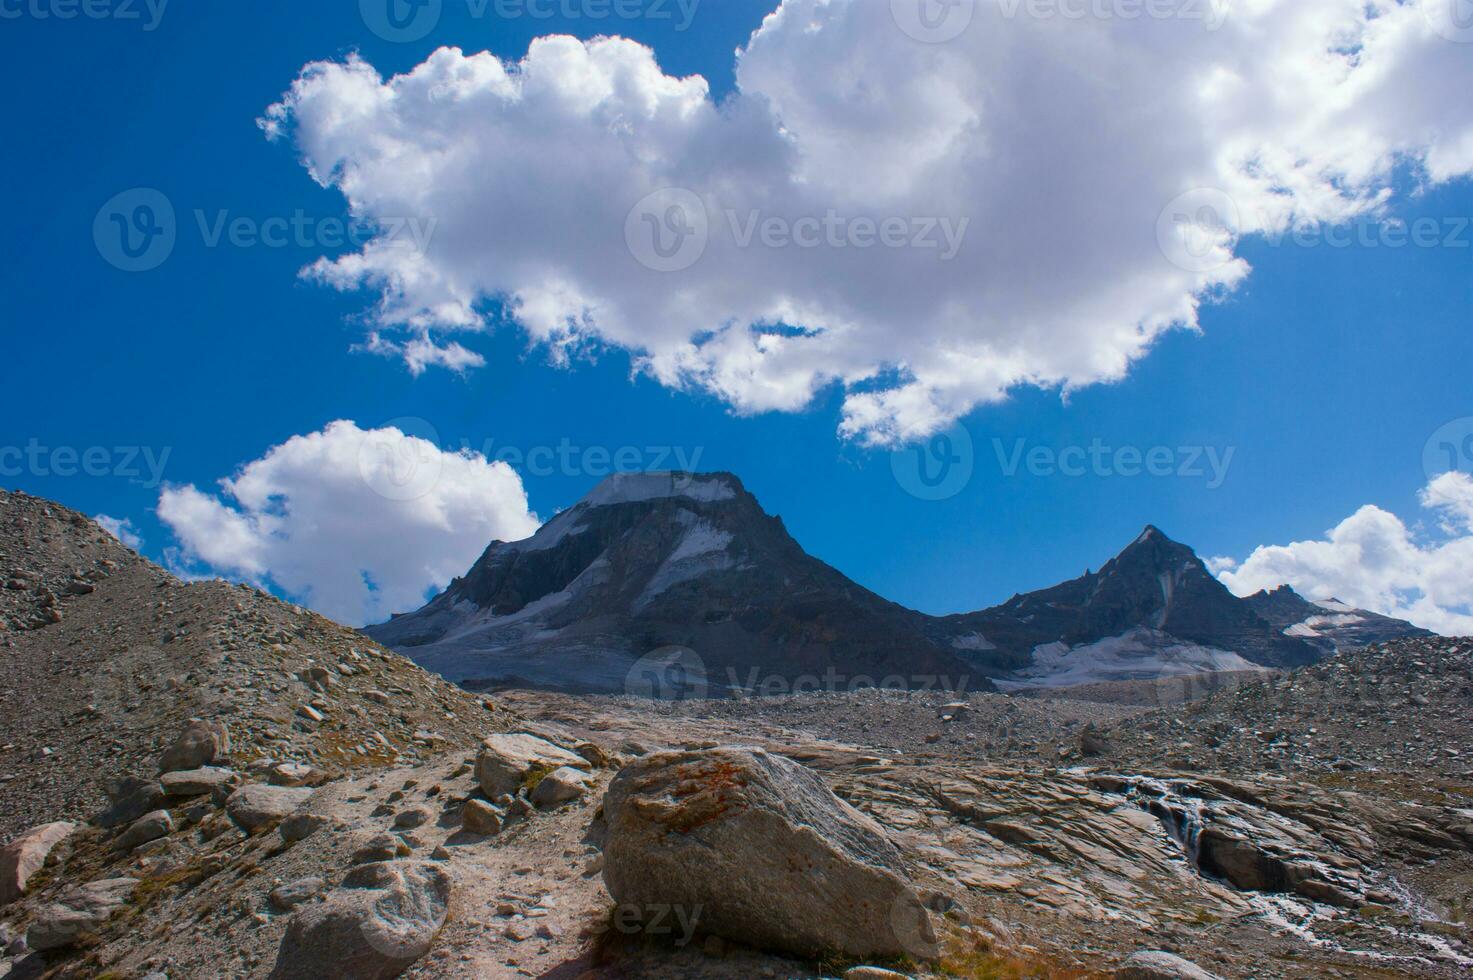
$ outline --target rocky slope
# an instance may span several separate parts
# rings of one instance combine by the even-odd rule
[[[899,978],[1454,978],[1473,970],[1473,779],[1467,771],[1470,643],[1408,639],[1160,710],[986,693],[875,691],[679,701],[505,690],[492,701],[470,696],[347,630],[250,591],[214,583],[182,584],[118,546],[85,518],[31,497],[0,497],[5,556],[33,582],[87,581],[95,591],[57,596],[45,626],[29,613],[38,594],[17,602],[25,628],[4,633],[5,829],[0,848],[0,979],[141,980],[502,977],[895,980]]]
[[[1303,639],[1330,653],[1410,637],[1432,637],[1432,633],[1400,620],[1352,607],[1336,599],[1310,602],[1286,585],[1272,591],[1263,591],[1247,598],[1246,602],[1262,617],[1286,635]]]

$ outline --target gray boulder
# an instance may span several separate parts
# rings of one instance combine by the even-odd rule
[[[6,905],[24,895],[31,877],[43,867],[55,848],[75,830],[75,824],[67,822],[55,822],[36,827],[26,832],[0,850],[0,906]]]
[[[483,800],[471,799],[466,802],[462,810],[462,825],[464,830],[469,833],[484,836],[490,836],[500,833],[503,827],[503,812]]]
[[[309,799],[313,792],[311,788],[283,787],[254,784],[240,788],[230,795],[226,803],[226,812],[235,823],[250,834],[272,826],[284,819]]]
[[[530,734],[491,735],[484,741],[477,758],[476,776],[483,793],[491,799],[507,793],[515,794],[525,780],[539,771],[546,772],[562,767],[587,771],[592,767],[582,756],[563,749],[544,739]]]
[[[221,723],[194,719],[189,722],[183,732],[165,752],[160,760],[160,772],[198,769],[228,756],[230,749],[230,742],[227,730]]]
[[[447,915],[451,889],[450,875],[432,863],[399,861],[358,866],[350,871],[340,886],[323,900],[296,911],[284,935],[270,980],[318,980],[326,976],[339,980],[385,980],[399,975],[429,950]]]
[[[44,951],[68,947],[98,932],[115,910],[122,907],[139,883],[131,877],[96,881],[70,890],[57,902],[45,906],[39,910],[27,933],[26,939],[31,950]]]
[[[616,776],[603,801],[608,824],[603,877],[616,904],[623,908],[700,908],[700,930],[762,949],[813,959],[833,953],[856,958],[908,957],[925,961],[938,956],[937,940],[926,909],[907,878],[901,854],[877,823],[833,795],[813,771],[759,749],[721,748],[701,751],[659,753],[638,760]]]
[[[130,850],[138,846],[167,836],[175,827],[170,811],[160,809],[145,815],[134,822],[114,841],[114,847],[120,850]]]
[[[1143,951],[1133,954],[1115,974],[1116,980],[1221,980],[1221,978],[1202,969],[1195,964],[1176,955],[1161,951]]]

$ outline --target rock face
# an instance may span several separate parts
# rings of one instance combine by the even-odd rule
[[[1144,951],[1132,955],[1115,975],[1116,980],[1221,980],[1217,976],[1176,955],[1160,951]]]
[[[761,948],[811,957],[834,953],[857,957],[935,957],[938,945],[926,911],[909,882],[899,852],[876,823],[834,796],[813,772],[789,760],[754,749],[726,748],[698,752],[662,753],[642,758],[618,774],[603,801],[608,827],[604,879],[618,907],[699,909],[701,930]]]
[[[318,980],[326,976],[346,980],[386,980],[399,975],[428,951],[446,918],[451,890],[450,877],[436,865],[422,862],[393,861],[358,866],[350,871],[339,888],[330,893],[323,902],[301,909],[293,916],[282,942],[270,980]]]
[[[249,785],[235,791],[226,802],[226,810],[231,819],[248,832],[253,833],[278,823],[289,815],[312,795],[313,790],[309,788],[283,787],[263,785]]]
[[[27,941],[32,950],[45,951],[67,947],[96,932],[116,909],[120,908],[138,885],[138,881],[131,877],[96,881],[70,890],[58,902],[45,906],[38,912],[27,933]]]
[[[563,767],[585,770],[590,769],[590,764],[580,756],[531,734],[490,735],[483,743],[476,761],[476,777],[483,793],[491,800],[506,793],[515,794],[524,780],[539,770],[543,772]]]
[[[128,776],[110,781],[103,788],[111,804],[96,818],[96,822],[103,827],[114,827],[133,822],[144,814],[159,808],[166,800],[160,781]]]
[[[227,756],[230,750],[230,740],[225,728],[221,723],[193,720],[163,755],[160,761],[160,772],[199,769]]]
[[[55,822],[34,828],[0,849],[0,906],[7,905],[25,894],[29,881],[33,875],[43,867],[52,851],[75,830],[75,824],[68,822]]]

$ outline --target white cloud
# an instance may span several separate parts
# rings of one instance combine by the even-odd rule
[[[1355,606],[1404,619],[1445,635],[1473,635],[1473,479],[1457,471],[1437,477],[1421,492],[1420,503],[1437,517],[1439,527],[1434,532],[1409,527],[1396,516],[1378,507],[1367,505],[1328,532],[1326,539],[1295,542],[1289,545],[1259,547],[1234,570],[1218,570],[1219,577],[1234,593],[1244,596],[1287,583],[1311,600],[1336,597]]]
[[[409,73],[385,79],[360,58],[310,64],[261,123],[270,136],[293,139],[315,180],[342,192],[354,213],[384,222],[433,219],[436,232],[422,248],[405,248],[389,231],[357,253],[315,263],[305,274],[338,288],[378,291],[370,349],[403,358],[412,369],[477,367],[480,357],[447,336],[486,329],[485,303],[502,298],[532,340],[563,360],[572,348],[606,344],[635,351],[642,369],[669,386],[710,390],[742,412],[803,409],[825,385],[844,385],[843,433],[877,444],[921,436],[1021,384],[1069,387],[1120,379],[1165,330],[1197,327],[1199,306],[1227,293],[1249,274],[1232,233],[1281,232],[1289,221],[1378,218],[1390,207],[1390,172],[1400,163],[1431,184],[1473,171],[1473,101],[1453,95],[1473,88],[1473,49],[1440,35],[1422,0],[1248,0],[1228,5],[1179,0],[1180,17],[1101,17],[1029,16],[1062,6],[979,0],[971,27],[949,44],[923,44],[905,34],[883,0],[786,0],[739,53],[736,93],[716,105],[703,78],[664,75],[649,49],[624,39],[539,38],[518,63],[442,48]],[[754,212],[766,219],[945,219],[968,227],[955,260],[941,260],[942,249],[853,247],[742,247],[743,229]],[[691,267],[663,274],[641,266],[626,243],[626,222],[634,205],[664,187],[688,188],[705,203],[710,241]],[[1199,188],[1221,189],[1216,201],[1234,229],[1197,233],[1186,257],[1170,203],[1191,219],[1204,201],[1178,196]],[[1216,31],[1201,15],[1227,13]]]
[[[187,558],[220,573],[274,583],[316,610],[342,622],[359,625],[419,607],[430,588],[443,588],[450,579],[465,572],[492,539],[519,540],[532,534],[538,525],[518,475],[507,465],[470,452],[446,453],[429,441],[389,428],[364,431],[351,421],[337,421],[316,433],[293,437],[220,482],[223,493],[215,496],[191,486],[167,486],[161,493],[157,514],[180,540]]]
[[[97,514],[94,519],[101,527],[127,547],[135,551],[141,550],[143,543],[143,539],[136,528],[128,518],[119,519],[103,514]]]

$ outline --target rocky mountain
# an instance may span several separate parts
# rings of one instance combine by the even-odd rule
[[[1404,621],[1353,607],[1334,598],[1312,603],[1286,584],[1273,591],[1262,591],[1246,598],[1248,605],[1264,619],[1288,636],[1302,639],[1329,653],[1405,638],[1434,636],[1431,632]]]
[[[867,682],[915,687],[1043,689],[1261,671],[1305,665],[1348,645],[1423,634],[1408,624],[1358,611],[1312,605],[1285,591],[1246,600],[1234,596],[1190,549],[1151,526],[1099,571],[974,613],[935,618],[888,602],[804,552],[777,517],[769,516],[735,476],[649,473],[613,476],[525,542],[493,542],[471,570],[423,608],[365,630],[368,636],[473,689],[529,685],[573,691],[678,694],[690,683],[707,693],[783,693],[798,683],[843,689]]]
[[[804,552],[777,517],[768,516],[735,476],[651,473],[615,475],[524,542],[493,542],[469,572],[420,610],[364,630],[371,638],[408,654],[427,668],[474,688],[530,684],[585,691],[664,690],[676,668],[686,673],[680,680],[719,694],[736,688],[780,692],[804,677],[829,688],[896,680],[908,686],[990,687],[979,671],[925,629],[929,618],[881,598]]]
[[[1189,547],[1173,541],[1157,528],[1148,526],[1131,544],[1099,570],[1053,587],[1015,597],[998,607],[943,620],[954,646],[1027,661],[1004,683],[1014,686],[1060,687],[1101,682],[1150,679],[1181,674],[1300,666],[1318,660],[1323,649],[1299,636],[1286,635],[1246,602],[1231,594]]]

